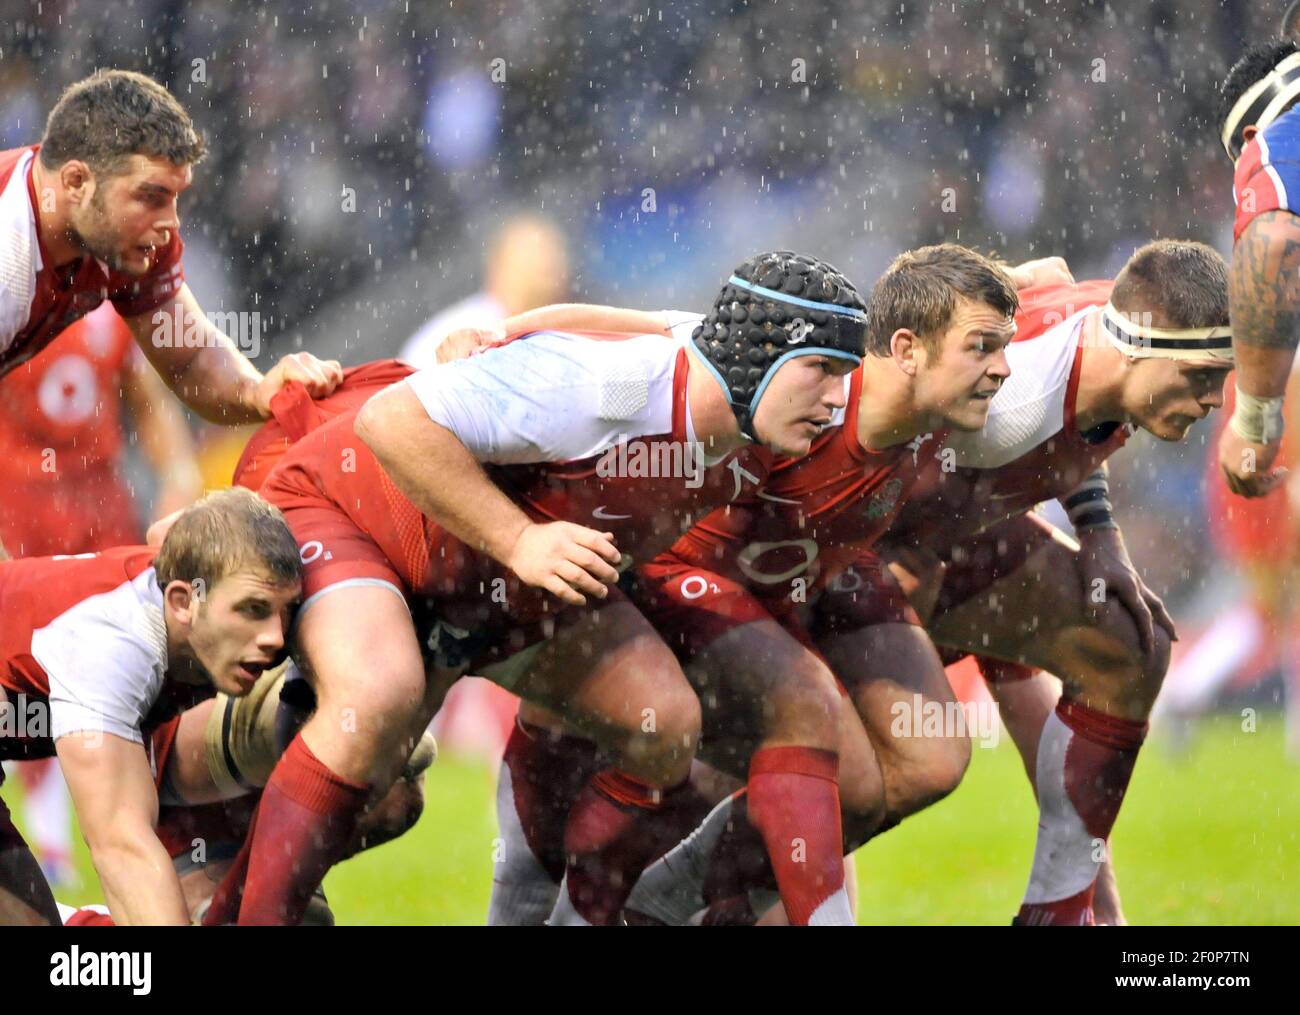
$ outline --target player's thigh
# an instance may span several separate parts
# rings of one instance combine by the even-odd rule
[[[1168,637],[1157,626],[1153,651],[1144,654],[1134,617],[1112,596],[1094,614],[1088,612],[1079,554],[1069,538],[1037,520],[1026,518],[1021,530],[1039,543],[1022,564],[934,617],[929,628],[936,642],[946,646],[1020,662],[1058,675],[1069,694],[1100,710],[1141,721],[1149,711],[1168,665]],[[1034,535],[1030,525],[1037,527],[1041,534]]]
[[[939,606],[928,627],[936,642],[974,652],[1023,662],[1051,670],[1053,661],[1042,657],[1056,645],[1059,633],[1087,623],[1077,550],[1065,534],[1027,519],[1014,538],[1033,541],[1033,546],[1013,569],[1000,570],[994,562],[950,564]],[[960,590],[969,587],[969,595]]]
[[[379,744],[407,735],[426,695],[425,672],[421,650],[406,602],[393,586],[360,584],[330,589],[313,601],[299,616],[295,633],[295,657],[316,694],[316,710],[303,731],[314,751],[321,742],[369,753]]]
[[[768,746],[809,746],[837,749],[837,728],[841,695],[829,666],[818,654],[773,619],[761,619],[742,624],[722,633],[692,655],[686,670],[705,712],[705,728],[714,735],[750,736]]]
[[[583,733],[616,750],[639,741],[638,751],[654,750],[661,743],[676,753],[686,750],[683,779],[698,736],[700,723],[699,704],[676,658],[632,603],[620,598],[577,613],[540,646],[524,671],[508,688],[532,703],[554,711]]]
[[[885,623],[825,634],[818,641],[847,690],[879,760],[891,806],[901,799],[930,799],[946,794],[959,783],[970,760],[970,738],[963,722],[925,722],[930,715],[955,716],[956,700],[934,646],[924,629],[911,623]]]

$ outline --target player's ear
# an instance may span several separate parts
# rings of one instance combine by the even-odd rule
[[[1244,128],[1242,132],[1243,140],[1243,144],[1249,144],[1258,133],[1258,127],[1255,125],[1249,125]]]
[[[168,583],[164,590],[164,602],[166,610],[181,624],[188,624],[192,623],[197,605],[197,598],[190,583],[177,579]]]
[[[58,176],[64,192],[71,202],[82,205],[89,204],[94,192],[96,181],[93,173],[86,163],[76,159],[65,162],[59,169]]]
[[[890,352],[896,364],[909,376],[915,377],[920,366],[919,360],[921,344],[919,337],[909,329],[897,329],[890,338]]]

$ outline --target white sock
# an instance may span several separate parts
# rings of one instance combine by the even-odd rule
[[[561,883],[557,900],[550,916],[546,922],[548,926],[593,926],[577,910],[570,899],[566,877]]]
[[[1052,711],[1045,723],[1038,748],[1036,778],[1040,812],[1038,832],[1030,878],[1024,899],[1025,904],[1040,904],[1068,898],[1086,889],[1095,880],[1100,862],[1094,858],[1094,841],[1066,792],[1064,780],[1066,752],[1075,733]]]
[[[853,916],[846,889],[842,887],[833,894],[819,904],[808,919],[808,926],[854,926],[856,922]]]
[[[496,805],[499,827],[499,841],[494,844],[494,865],[493,882],[487,922],[489,926],[543,926],[557,903],[559,889],[530,848],[517,812],[510,768],[503,762],[500,767],[496,799]]]
[[[704,907],[704,882],[711,856],[729,820],[734,798],[728,797],[716,806],[690,835],[648,868],[642,875],[633,889],[626,904],[628,910],[650,916],[668,925],[683,926],[688,924],[692,916]]]

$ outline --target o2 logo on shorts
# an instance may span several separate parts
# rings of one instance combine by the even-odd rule
[[[318,560],[318,559],[328,561],[333,559],[333,553],[325,550],[321,541],[317,540],[311,540],[300,546],[300,560],[303,565],[308,565]]]
[[[690,575],[683,579],[679,587],[682,597],[687,600],[696,600],[708,593],[718,594],[720,590],[718,585],[710,582],[700,575]]]

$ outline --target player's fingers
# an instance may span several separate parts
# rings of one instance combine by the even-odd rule
[[[566,559],[557,563],[553,570],[562,579],[572,588],[580,592],[602,599],[608,595],[608,587],[577,565]]]
[[[1154,649],[1154,623],[1151,611],[1135,582],[1122,582],[1117,584],[1115,591],[1122,605],[1127,609],[1134,620],[1138,630],[1140,646],[1143,654],[1149,656]]]
[[[1176,626],[1162,600],[1152,592],[1144,587],[1144,597],[1153,615],[1155,622],[1161,626],[1173,641],[1178,641],[1178,636]]]
[[[563,602],[578,606],[585,605],[586,601],[585,597],[571,587],[561,578],[557,574],[546,575],[541,584],[548,592]]]
[[[618,571],[595,553],[576,543],[570,549],[567,555],[570,562],[581,568],[597,580],[606,584],[612,584],[617,583],[619,576]]]
[[[340,362],[336,360],[330,360],[326,361],[322,361],[322,367],[326,377],[326,381],[334,388],[343,381],[344,375],[344,371]]]
[[[615,544],[613,533],[606,532],[602,533],[584,526],[574,525],[576,532],[574,536],[575,541],[584,547],[592,551],[613,565],[617,565],[621,559],[621,555]]]

